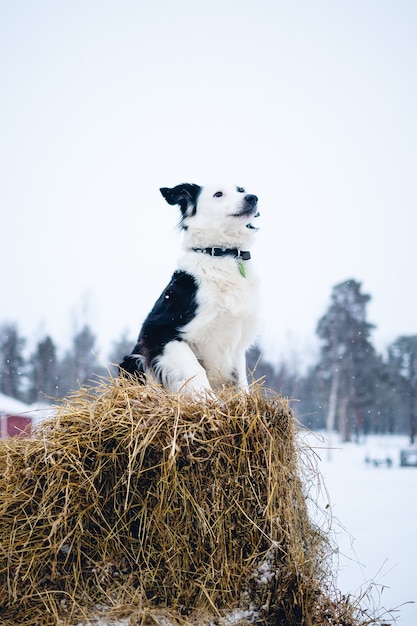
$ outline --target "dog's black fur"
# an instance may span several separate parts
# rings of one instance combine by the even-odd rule
[[[170,282],[156,302],[153,308],[147,317],[142,327],[132,354],[125,356],[120,366],[122,370],[134,375],[138,375],[143,380],[141,374],[145,373],[145,364],[154,362],[163,351],[164,347],[171,341],[182,341],[181,329],[192,320],[196,313],[197,307],[196,295],[198,287],[194,277],[183,271],[175,271]]]

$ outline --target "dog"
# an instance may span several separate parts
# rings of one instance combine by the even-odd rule
[[[258,314],[258,279],[252,263],[250,250],[258,229],[252,222],[259,216],[257,195],[247,193],[242,187],[226,185],[216,186],[185,183],[171,188],[164,187],[159,190],[169,205],[177,205],[180,210],[179,226],[182,231],[184,252],[170,281],[143,323],[137,342],[131,354],[125,357],[119,367],[121,375],[134,375],[144,382],[147,374],[172,392],[214,390],[227,382],[245,390],[248,386],[245,354],[255,338]]]

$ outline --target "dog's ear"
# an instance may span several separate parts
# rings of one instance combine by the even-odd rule
[[[185,217],[189,208],[195,209],[198,196],[201,191],[201,186],[194,184],[184,183],[172,188],[165,188],[167,187],[160,188],[160,192],[168,203],[172,205],[179,205],[182,213],[182,216]]]

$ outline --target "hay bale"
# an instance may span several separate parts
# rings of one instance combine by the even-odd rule
[[[333,624],[356,625],[375,622],[359,620],[355,608],[348,599],[335,600],[329,588],[329,544],[321,533],[310,524],[299,474],[294,420],[287,401],[275,395],[266,397],[260,385],[254,385],[250,396],[228,389],[203,403],[192,397],[171,395],[156,385],[142,386],[126,379],[104,380],[99,388],[80,390],[58,407],[56,417],[39,427],[30,439],[10,439],[0,443],[0,624],[25,625],[81,624],[101,613],[111,617],[131,616],[131,624],[212,624],[261,624],[270,625]]]

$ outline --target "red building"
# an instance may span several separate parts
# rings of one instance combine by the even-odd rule
[[[4,438],[8,436],[28,436],[32,430],[32,416],[30,415],[31,407],[15,399],[0,393],[0,437]]]

